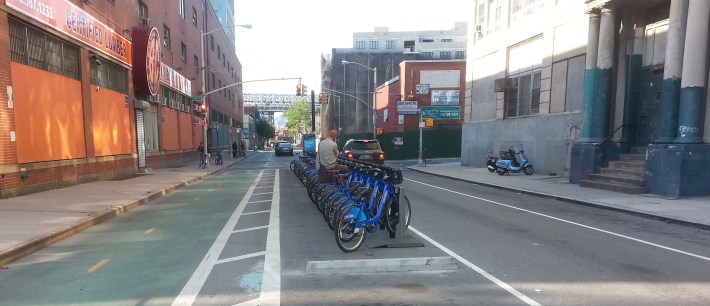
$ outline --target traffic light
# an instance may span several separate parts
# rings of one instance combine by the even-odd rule
[[[307,86],[303,84],[301,84],[301,96],[308,96]]]
[[[203,103],[201,105],[200,103],[201,116],[203,119],[206,118],[206,105],[207,104]]]
[[[379,135],[383,135],[384,133],[384,132],[383,128],[377,128],[376,134]]]
[[[296,96],[302,96],[302,84],[300,83],[298,83],[297,86]]]
[[[318,98],[319,103],[327,103],[328,99],[328,94],[324,93],[320,93],[319,96],[319,100]]]

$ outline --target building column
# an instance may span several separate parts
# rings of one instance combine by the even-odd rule
[[[588,11],[589,20],[588,38],[586,60],[584,86],[583,113],[583,120],[580,138],[580,142],[590,142],[591,129],[592,123],[592,117],[594,100],[594,91],[597,74],[597,55],[599,40],[599,33],[600,19],[597,11]]]
[[[672,143],[675,139],[677,135],[680,94],[682,70],[683,70],[683,58],[685,42],[688,8],[689,0],[672,0],[670,9],[669,26],[666,49],[666,53],[664,69],[664,76],[661,95],[661,102],[659,112],[659,139],[655,142],[660,143]]]
[[[702,125],[705,80],[705,76],[708,70],[706,66],[708,34],[708,26],[710,14],[710,1],[704,0],[690,0],[688,11],[686,35],[683,59],[678,126],[676,142],[689,144],[702,142],[703,123]]]
[[[591,130],[589,135],[591,142],[601,142],[608,136],[610,113],[612,98],[613,79],[615,28],[615,16],[611,9],[604,7],[601,11],[601,16],[599,34],[599,41],[597,63],[597,79],[594,85],[595,87],[594,101],[592,115]]]
[[[634,36],[628,51],[626,66],[626,72],[624,102],[624,118],[623,123],[625,126],[622,130],[622,138],[627,144],[629,148],[637,145],[638,132],[639,110],[641,97],[640,93],[641,89],[644,41],[645,30],[644,24],[646,13],[637,11],[633,13],[632,23],[627,26],[633,25],[632,31]]]

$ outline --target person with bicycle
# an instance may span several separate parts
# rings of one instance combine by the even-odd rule
[[[346,165],[337,164],[337,158],[339,155],[338,145],[335,141],[337,136],[337,131],[331,129],[328,133],[329,137],[322,140],[319,144],[316,156],[316,168],[318,172],[319,179],[323,182],[330,182],[331,176],[327,173],[335,171],[335,172],[343,174],[349,173],[349,169]]]
[[[232,152],[233,158],[236,158],[237,157],[238,147],[237,143],[235,140],[232,145]]]

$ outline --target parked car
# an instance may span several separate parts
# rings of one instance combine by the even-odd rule
[[[385,159],[385,155],[378,140],[369,140],[351,139],[346,142],[339,157],[378,163],[384,163]]]
[[[291,143],[285,142],[277,142],[274,147],[275,155],[279,156],[280,155],[289,155],[293,156],[293,147]]]

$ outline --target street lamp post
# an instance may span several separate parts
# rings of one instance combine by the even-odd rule
[[[343,60],[340,62],[343,64],[355,64],[373,71],[373,92],[372,107],[373,113],[372,117],[373,131],[373,139],[376,139],[376,131],[377,133],[376,124],[376,104],[377,82],[377,67],[372,68],[368,66],[361,64],[357,62],[354,62]]]
[[[208,93],[206,93],[206,64],[205,57],[206,59],[205,48],[205,39],[206,35],[228,28],[238,27],[242,27],[248,29],[252,28],[252,24],[236,24],[220,28],[204,33],[203,30],[200,30],[201,46],[201,67],[200,67],[202,71],[201,76],[201,89],[202,103],[204,103],[207,110],[207,114],[205,115],[203,129],[203,152],[206,156],[208,150],[207,137],[208,124],[209,112],[209,108],[206,100]],[[204,2],[203,0],[203,16],[205,17],[204,24],[206,28],[206,24],[207,26]]]

